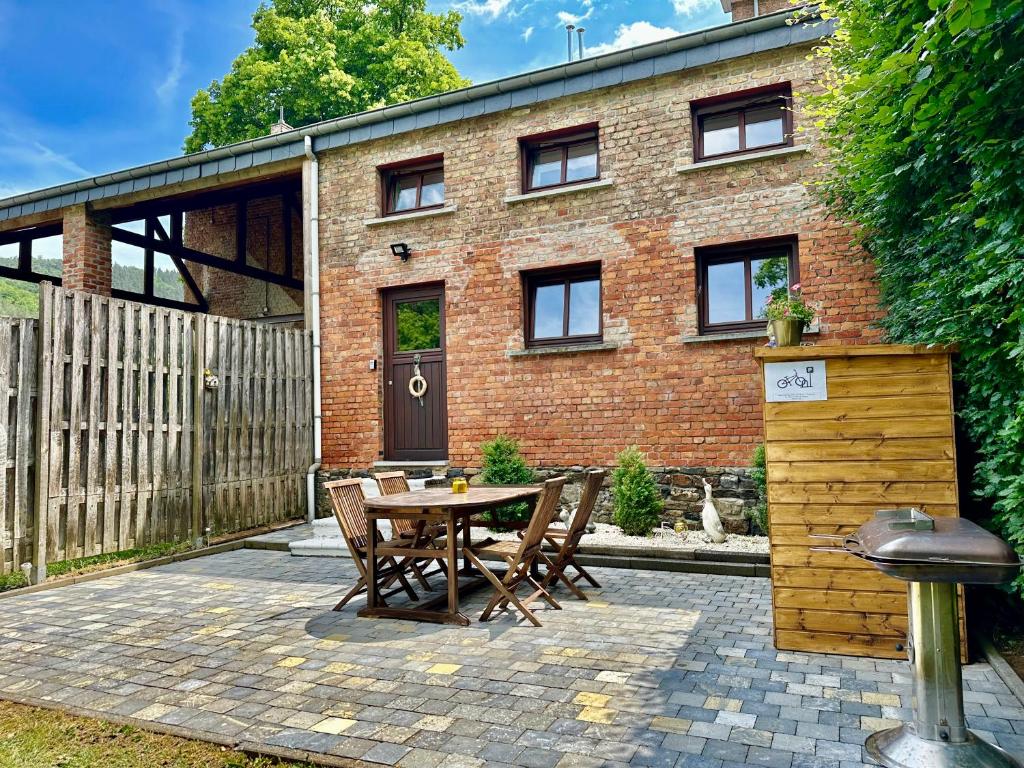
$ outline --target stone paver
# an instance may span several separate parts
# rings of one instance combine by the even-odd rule
[[[356,578],[348,560],[297,558],[274,551],[240,550],[2,601],[4,621],[0,625],[0,696],[77,707],[101,717],[111,714],[184,727],[200,738],[211,735],[398,766],[711,766],[852,767],[864,765],[863,741],[872,730],[909,715],[910,679],[906,663],[776,651],[771,644],[769,581],[751,578],[594,569],[604,586],[586,603],[565,598],[562,612],[538,607],[543,628],[519,624],[511,614],[466,628],[355,618],[358,601],[339,614],[329,610]],[[969,725],[1018,755],[1024,747],[1024,708],[985,664],[964,669]],[[466,613],[477,616],[487,596],[479,591],[466,602]]]

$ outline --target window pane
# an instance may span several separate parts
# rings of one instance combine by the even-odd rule
[[[62,273],[62,260],[63,238],[62,234],[32,240],[32,268],[36,273],[59,277]]]
[[[534,305],[534,318],[533,339],[539,339],[561,337],[563,333],[564,303],[564,284],[540,286],[536,289]]]
[[[542,187],[561,183],[562,149],[550,149],[538,152],[535,156],[530,183],[531,187]]]
[[[39,288],[38,284],[4,278],[0,278],[0,316],[7,317],[38,317],[38,300]],[[4,246],[0,246],[0,253],[4,252]]]
[[[600,279],[570,283],[569,332],[569,336],[584,335],[596,335],[600,329]]]
[[[418,176],[408,176],[395,179],[391,211],[400,211],[414,209],[416,206],[416,192],[418,180]]]
[[[111,240],[112,275],[112,288],[139,293],[144,292],[144,249],[115,240]]]
[[[779,289],[786,290],[789,284],[789,260],[787,256],[777,256],[761,259],[755,259],[751,260],[752,300],[752,312],[757,317],[763,317],[766,303],[771,298],[772,292]]]
[[[420,350],[439,349],[441,345],[440,332],[440,299],[428,299],[419,301],[399,303],[396,308],[397,351],[404,352]]]
[[[730,114],[705,118],[702,123],[703,135],[703,152],[705,156],[735,151],[739,149],[739,119],[737,114]]]
[[[732,322],[741,322],[746,320],[744,276],[744,265],[741,261],[718,264],[713,264],[708,267],[707,276],[708,324]]]
[[[751,148],[779,144],[785,141],[784,133],[783,110],[781,104],[769,107],[761,108],[747,111],[745,117],[746,147]]]
[[[439,205],[444,202],[444,177],[443,170],[426,172],[423,177],[423,184],[421,192],[421,207]]]
[[[597,152],[597,141],[573,146],[568,148],[568,154],[566,176],[566,182],[594,178],[598,175]]]

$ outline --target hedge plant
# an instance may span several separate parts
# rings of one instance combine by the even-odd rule
[[[755,485],[757,496],[756,504],[752,508],[748,514],[757,529],[764,535],[768,535],[768,514],[767,491],[766,456],[765,445],[761,444],[756,447],[752,460],[750,472],[751,479]]]
[[[811,102],[834,168],[821,190],[834,213],[859,225],[864,246],[875,261],[886,315],[882,323],[890,342],[959,345],[955,371],[958,412],[978,454],[973,486],[980,513],[1024,554],[1024,145],[1024,3],[1020,0],[822,0],[822,14],[837,21],[837,31],[818,51],[828,68],[825,93]]]
[[[535,475],[521,455],[518,441],[506,435],[499,435],[492,440],[481,444],[482,458],[482,481],[489,485],[514,485],[534,483]],[[488,521],[499,520],[525,521],[530,517],[530,505],[523,502],[496,508],[496,516],[490,512],[483,513],[483,518]]]
[[[635,447],[630,447],[621,452],[617,457],[618,465],[613,473],[612,486],[614,504],[613,521],[626,535],[639,536],[649,536],[660,521],[660,514],[664,506],[659,489],[652,474],[645,464],[644,455]]]

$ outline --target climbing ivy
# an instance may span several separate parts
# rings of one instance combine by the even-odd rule
[[[825,93],[811,100],[816,119],[832,155],[833,170],[821,190],[834,211],[860,225],[864,244],[875,260],[886,314],[883,324],[891,341],[959,345],[956,367],[958,411],[978,453],[973,490],[994,527],[1024,553],[1024,3],[1020,0],[823,0],[821,14],[836,21],[837,31],[817,52],[826,61]]]

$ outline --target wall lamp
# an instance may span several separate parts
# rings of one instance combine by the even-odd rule
[[[400,258],[404,262],[409,260],[411,253],[409,246],[403,242],[401,243],[394,243],[390,245],[390,247],[392,254]]]

